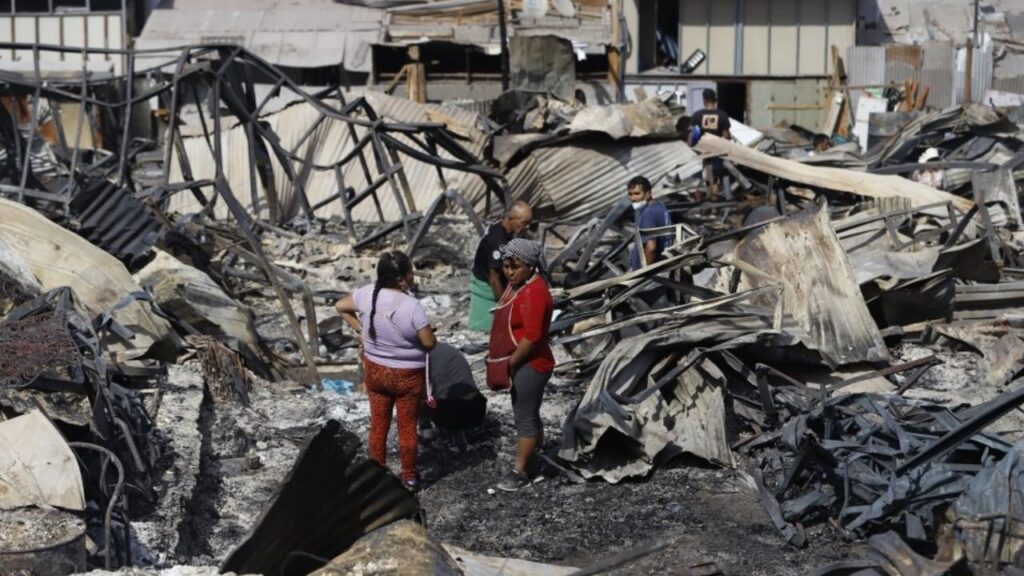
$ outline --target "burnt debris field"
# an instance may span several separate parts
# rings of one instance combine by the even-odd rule
[[[653,96],[632,103],[597,105],[512,91],[490,105],[426,104],[370,90],[303,90],[283,71],[242,47],[217,45],[166,51],[173,66],[144,67],[153,52],[121,52],[130,64],[119,77],[0,71],[0,574],[486,574],[891,575],[1020,573],[1024,568],[1024,409],[1024,232],[1018,184],[1024,177],[1021,109],[973,104],[925,111],[907,91],[879,116],[901,128],[866,150],[851,142],[811,154],[807,131],[797,126],[742,131],[733,140],[706,134],[691,147],[679,128],[687,113]],[[394,473],[365,456],[370,416],[357,337],[335,312],[335,302],[373,279],[378,255],[387,250],[403,250],[415,264],[418,296],[440,340],[458,349],[470,363],[488,405],[482,423],[452,429],[420,418],[420,491],[411,493]],[[468,330],[470,268],[484,227],[518,199],[533,206],[556,310],[549,332],[557,365],[540,411],[546,434],[538,477],[514,495],[492,489],[516,458],[509,396],[483,387],[488,334]],[[632,270],[629,254],[641,235],[625,186],[637,174],[649,178],[671,221],[641,234],[665,239],[665,258]],[[700,168],[709,159],[722,162],[722,195],[706,196]],[[942,189],[930,186],[920,170],[942,171]],[[254,77],[276,86],[272,95],[254,89]],[[392,431],[389,459],[397,467],[397,442]]]

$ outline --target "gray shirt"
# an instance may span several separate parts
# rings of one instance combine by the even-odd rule
[[[438,342],[434,349],[429,354],[430,374],[434,396],[439,399],[458,398],[466,399],[479,392],[469,363],[460,351],[448,344]]]

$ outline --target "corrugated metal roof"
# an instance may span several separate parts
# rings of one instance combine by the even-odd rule
[[[221,43],[240,44],[274,64],[302,68],[329,66],[343,63],[348,70],[364,72],[370,71],[369,45],[382,39],[383,11],[374,9],[337,3],[330,0],[308,0],[298,3],[276,0],[231,1],[214,3],[197,0],[177,0],[153,11],[135,45],[142,49],[174,47],[193,44]],[[172,61],[172,57],[148,56],[139,60],[151,66]]]
[[[634,176],[643,175],[654,181],[668,173],[678,173],[684,178],[699,169],[699,163],[695,162],[697,156],[682,140],[650,141],[614,141],[603,135],[590,135],[565,143],[533,150],[527,158],[511,170],[507,177],[514,198],[528,200],[542,216],[554,216],[566,220],[582,220],[608,209],[615,202],[624,198],[627,182]]]

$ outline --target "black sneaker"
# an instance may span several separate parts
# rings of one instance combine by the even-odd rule
[[[415,493],[420,491],[421,487],[421,483],[419,479],[415,479],[405,480],[403,482],[406,488],[411,492]]]
[[[494,487],[497,489],[506,492],[516,492],[530,484],[529,479],[523,474],[517,471],[513,470]]]

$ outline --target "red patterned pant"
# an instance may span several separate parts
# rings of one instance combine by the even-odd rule
[[[369,457],[386,467],[387,437],[389,433],[393,409],[397,406],[397,420],[399,447],[403,479],[411,480],[416,478],[416,465],[418,449],[418,413],[425,386],[425,369],[402,369],[386,367],[365,359],[365,384],[371,409],[368,448]]]

